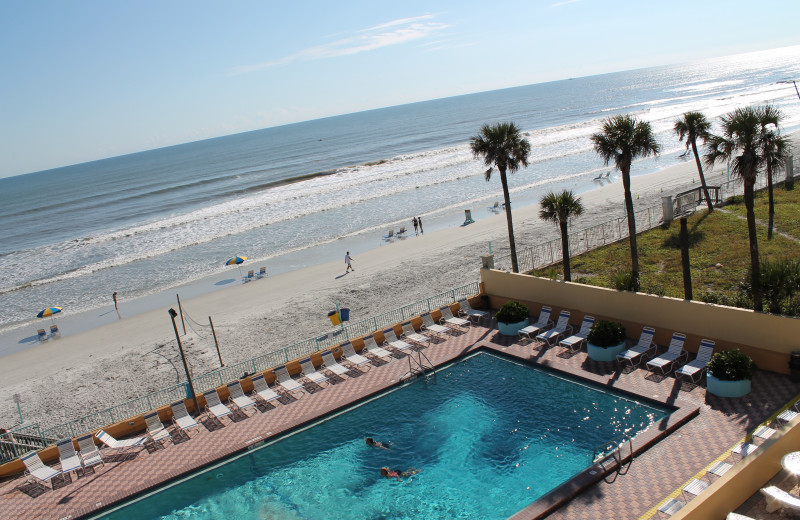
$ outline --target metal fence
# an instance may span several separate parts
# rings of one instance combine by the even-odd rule
[[[285,363],[291,360],[307,356],[322,349],[331,347],[349,339],[357,338],[464,298],[477,294],[479,290],[479,283],[475,281],[378,315],[338,327],[323,335],[301,341],[277,350],[264,353],[245,361],[220,368],[191,378],[198,394],[226,383]],[[15,459],[32,450],[44,448],[62,438],[72,438],[97,428],[133,417],[156,408],[187,397],[186,381],[177,384],[53,427],[43,429],[37,424],[22,426],[0,435],[0,464]]]

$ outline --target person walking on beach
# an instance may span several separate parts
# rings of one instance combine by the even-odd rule
[[[420,233],[424,234],[424,230],[423,232],[421,217],[417,217],[417,222],[419,227]]]
[[[348,252],[347,250],[345,257],[346,269],[346,273],[350,271],[354,271],[354,270],[351,265],[351,261],[355,259],[350,256],[349,250]]]
[[[412,221],[413,222],[413,226],[415,231],[415,235],[418,235],[418,222],[416,217],[414,217]]]
[[[114,302],[115,308],[115,310],[118,310],[117,293],[118,292],[114,292],[112,296]]]

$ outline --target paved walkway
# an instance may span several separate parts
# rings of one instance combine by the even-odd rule
[[[626,474],[597,483],[556,511],[548,518],[559,519],[613,518],[619,520],[639,518],[726,450],[796,394],[797,390],[788,377],[759,371],[753,382],[753,392],[744,399],[725,400],[706,395],[704,387],[683,387],[672,378],[660,380],[640,369],[631,371],[619,370],[614,363],[596,363],[588,360],[584,351],[570,357],[560,357],[561,349],[521,344],[498,334],[496,329],[474,325],[468,332],[425,348],[425,354],[435,364],[442,364],[476,348],[489,348],[526,360],[591,378],[610,387],[620,387],[663,402],[686,400],[700,406],[700,414],[674,433],[635,459]],[[379,366],[372,366],[363,374],[354,372],[329,386],[308,388],[312,391],[295,400],[287,396],[276,406],[264,404],[248,418],[240,412],[233,419],[213,420],[203,416],[202,426],[188,437],[179,434],[174,445],[168,443],[165,448],[155,445],[126,456],[106,457],[110,463],[86,475],[72,475],[71,482],[56,482],[54,490],[40,484],[31,484],[20,478],[0,484],[0,516],[5,519],[75,519],[99,510],[248,448],[400,382],[409,372],[409,361],[403,357]]]

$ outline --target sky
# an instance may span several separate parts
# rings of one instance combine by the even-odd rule
[[[357,111],[476,92],[800,44],[800,3],[796,0],[673,0],[669,2],[632,0],[423,1],[383,2],[366,1],[314,2],[172,0],[121,2],[96,0],[5,2],[0,30],[0,178],[203,139]]]

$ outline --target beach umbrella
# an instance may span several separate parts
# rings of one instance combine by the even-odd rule
[[[238,255],[231,258],[225,262],[225,265],[236,265],[239,272],[240,277],[241,275],[241,271],[239,267],[247,258],[246,256],[238,256]]]
[[[44,309],[37,314],[37,317],[40,318],[50,317],[54,322],[53,316],[58,313],[62,312],[62,307],[49,307]]]

